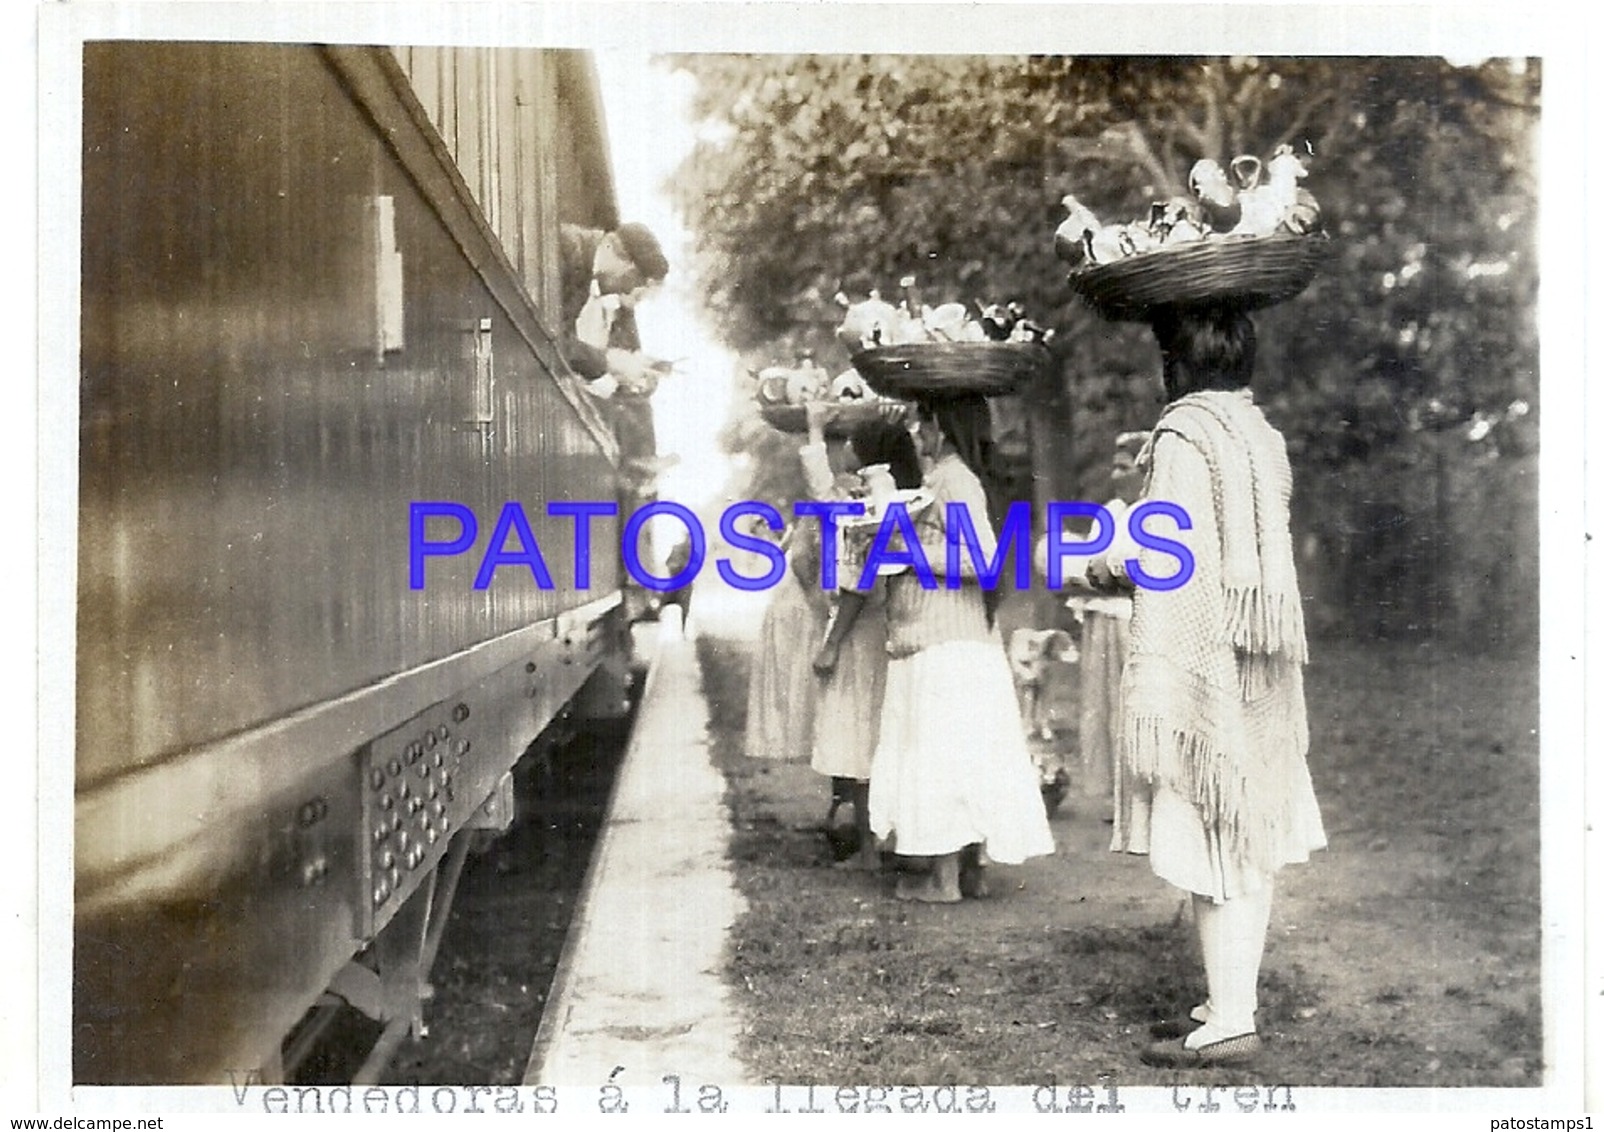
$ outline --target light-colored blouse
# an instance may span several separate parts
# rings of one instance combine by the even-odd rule
[[[888,602],[889,635],[887,649],[892,658],[907,657],[932,646],[952,641],[989,641],[999,639],[987,619],[973,559],[967,551],[960,554],[960,587],[950,589],[947,575],[947,528],[949,503],[962,504],[967,510],[980,552],[989,560],[995,557],[997,546],[983,486],[973,471],[953,453],[940,458],[926,477],[925,486],[934,499],[916,518],[915,527],[938,588],[928,590],[921,586],[917,572],[911,569],[890,578]]]

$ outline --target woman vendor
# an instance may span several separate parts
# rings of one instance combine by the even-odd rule
[[[839,583],[825,637],[812,661],[821,681],[811,763],[813,770],[832,778],[835,798],[851,801],[857,851],[841,865],[868,871],[880,869],[880,854],[870,827],[869,801],[871,765],[879,735],[887,665],[886,647],[888,631],[884,586],[861,587],[862,560],[854,551],[855,540],[841,539]],[[844,464],[850,470],[883,465],[897,489],[918,489],[923,476],[914,440],[904,425],[884,418],[863,421],[852,428],[845,445]],[[804,460],[823,460],[823,447],[804,449]],[[810,416],[829,413],[829,407],[809,405]]]
[[[1277,870],[1326,844],[1306,761],[1308,734],[1302,671],[1308,655],[1289,525],[1291,474],[1282,435],[1266,421],[1249,388],[1255,352],[1255,330],[1248,315],[1230,306],[1156,309],[1150,319],[1161,350],[1166,406],[1139,461],[1148,466],[1145,498],[1179,505],[1192,523],[1179,537],[1195,556],[1191,578],[1174,589],[1135,586],[1121,710],[1122,786],[1114,832],[1114,849],[1147,855],[1155,874],[1190,893],[1209,993],[1188,1018],[1157,1024],[1141,1060],[1159,1066],[1227,1065],[1248,1062],[1261,1048],[1255,1021],[1258,982]],[[1133,558],[1105,557],[1091,571],[1103,585],[1124,585],[1130,562],[1156,576],[1173,572],[1173,558],[1145,550]]]
[[[812,648],[823,638],[831,609],[830,595],[820,587],[820,546],[818,524],[809,521],[791,529],[785,574],[775,588],[760,627],[748,691],[745,749],[749,757],[799,762],[811,760],[820,684],[812,665]],[[824,415],[809,408],[808,443],[800,452],[809,498],[824,499],[834,494],[834,480],[825,450]]]
[[[919,878],[901,877],[896,892],[900,899],[947,903],[985,893],[979,867],[987,860],[1010,864],[1055,852],[1036,769],[1027,748],[1008,662],[993,620],[992,593],[980,589],[971,557],[960,556],[962,584],[953,589],[946,584],[949,503],[967,508],[981,551],[990,561],[997,545],[981,474],[987,467],[987,406],[983,396],[965,395],[919,405],[915,437],[928,467],[925,484],[933,499],[915,520],[922,550],[940,585],[926,590],[914,571],[890,578],[887,603],[889,661],[879,739],[872,767],[869,805],[873,832],[883,840],[893,839],[898,855],[930,858],[931,870]]]

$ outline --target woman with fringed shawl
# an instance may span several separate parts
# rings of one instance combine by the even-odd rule
[[[972,557],[961,554],[960,584],[952,588],[946,575],[948,504],[966,507],[977,542],[989,561],[998,547],[984,477],[988,472],[989,409],[983,396],[963,396],[919,405],[916,436],[932,501],[914,521],[920,543],[938,586],[926,590],[913,570],[890,578],[887,601],[889,661],[879,736],[870,779],[869,807],[873,832],[903,856],[928,858],[932,870],[921,879],[901,878],[896,893],[900,899],[947,903],[986,893],[982,870],[987,861],[1011,864],[1055,852],[1036,769],[1028,751],[1010,669],[994,620],[998,593],[979,587]]]
[[[1175,535],[1194,555],[1194,574],[1175,589],[1136,588],[1122,692],[1120,754],[1126,784],[1115,819],[1114,850],[1148,854],[1154,874],[1191,893],[1209,995],[1185,1020],[1158,1024],[1142,1061],[1167,1066],[1234,1064],[1250,1060],[1259,1048],[1254,1013],[1276,871],[1326,844],[1306,762],[1308,736],[1302,674],[1307,648],[1289,524],[1291,474],[1283,439],[1254,403],[1250,389],[1256,339],[1247,314],[1224,307],[1157,310],[1151,320],[1162,354],[1166,406],[1139,461],[1148,468],[1144,499],[1177,504],[1189,515],[1192,527]],[[1144,550],[1136,560],[1152,578],[1175,573],[1174,556]]]

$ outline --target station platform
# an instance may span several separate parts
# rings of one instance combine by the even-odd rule
[[[731,831],[724,777],[713,764],[707,731],[709,712],[701,681],[694,637],[755,642],[769,596],[705,582],[697,586],[692,624],[681,626],[677,607],[665,608],[665,620],[645,630],[635,644],[650,666],[637,719],[614,786],[607,817],[587,872],[524,1077],[524,1083],[562,1086],[659,1085],[666,1076],[715,1081],[726,1087],[758,1086],[737,1056],[743,1022],[726,979],[725,948],[730,929],[745,909],[728,854]],[[1084,832],[1082,850],[1106,858],[1106,829],[1093,821]],[[1054,715],[1071,710],[1053,695]],[[803,766],[793,772],[804,782],[813,777]]]
[[[724,981],[723,951],[729,928],[745,907],[733,881],[727,852],[730,824],[723,800],[726,783],[711,761],[706,731],[708,710],[701,688],[694,645],[672,616],[645,642],[654,653],[634,729],[615,783],[608,820],[596,846],[524,1078],[526,1085],[655,1085],[668,1075],[692,1076],[739,1086],[748,1082],[736,1055],[741,1023]]]

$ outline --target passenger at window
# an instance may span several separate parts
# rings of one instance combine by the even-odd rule
[[[649,396],[666,365],[640,353],[633,315],[635,305],[667,276],[669,266],[657,238],[641,223],[626,223],[611,231],[566,224],[559,230],[562,301],[562,352],[571,369],[591,384],[592,391],[607,398],[618,388],[641,397]]]

